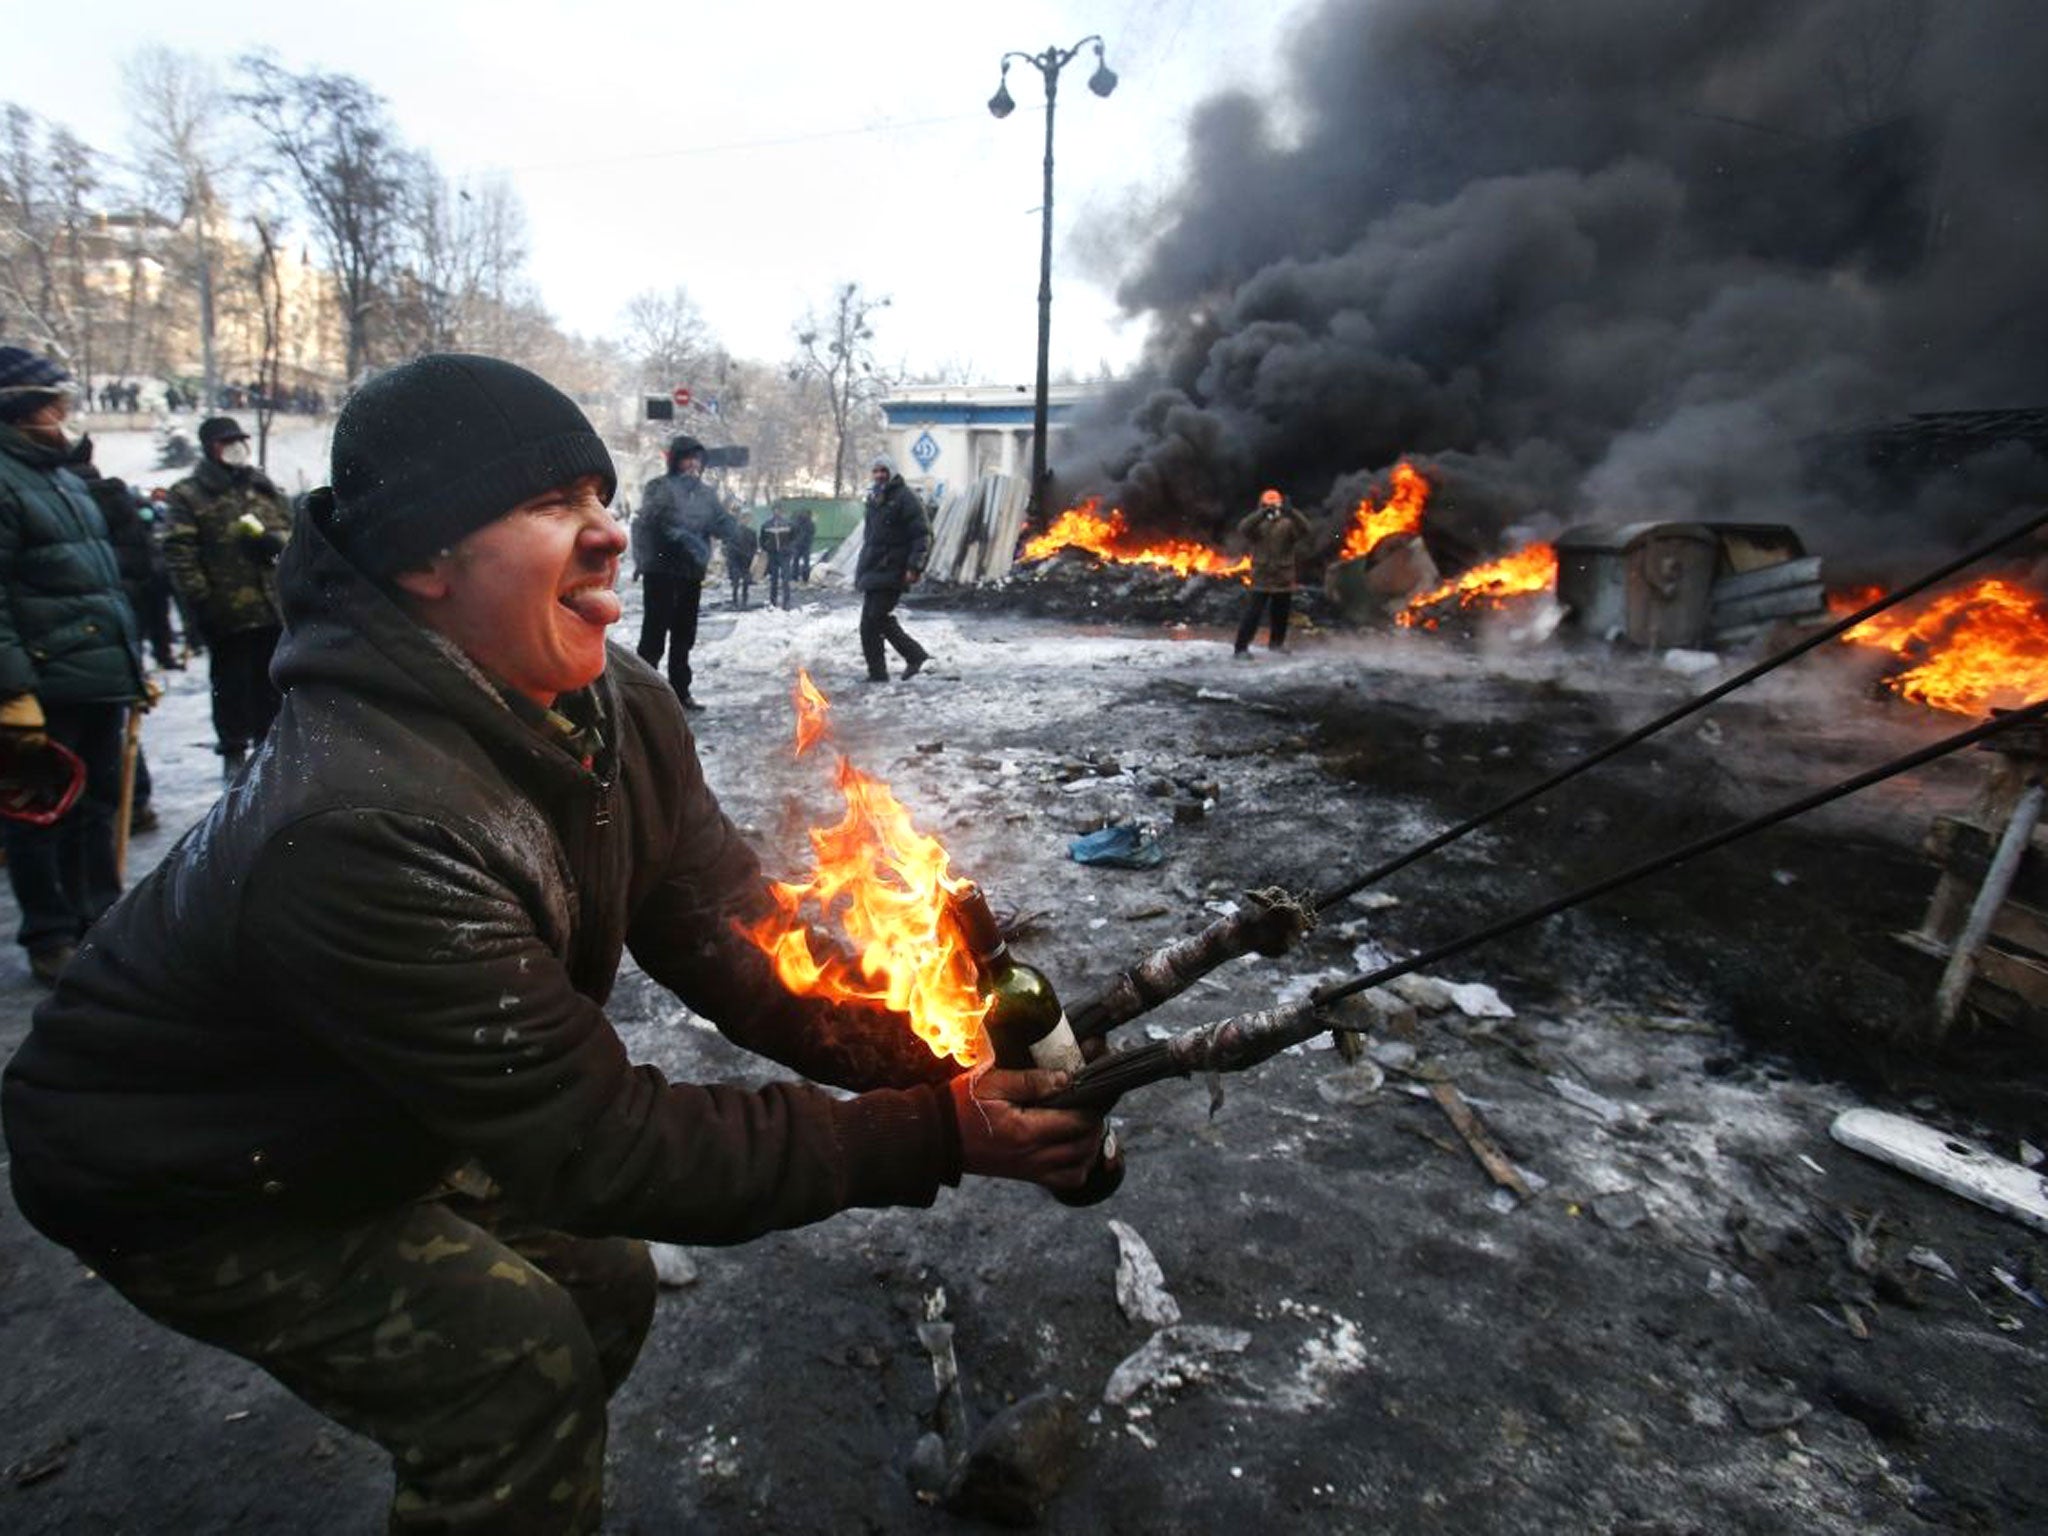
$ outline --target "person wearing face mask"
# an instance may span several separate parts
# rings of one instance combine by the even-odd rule
[[[77,447],[63,426],[69,413],[68,373],[53,361],[19,347],[0,347],[0,732],[10,757],[47,739],[67,748],[85,764],[85,789],[71,809],[49,826],[0,821],[8,878],[23,917],[18,936],[36,979],[51,984],[71,961],[86,930],[119,896],[114,823],[119,797],[124,715],[145,693],[137,631],[103,513],[71,466]]]
[[[269,678],[270,663],[282,631],[274,571],[291,529],[289,502],[251,461],[247,435],[235,419],[223,416],[206,419],[197,430],[203,457],[193,474],[172,487],[162,550],[173,581],[200,628],[209,655],[213,718],[225,777],[232,780],[249,750],[262,739],[278,710],[281,698]]]

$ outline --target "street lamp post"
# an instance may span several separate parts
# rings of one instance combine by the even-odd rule
[[[1046,107],[1037,352],[1032,469],[1028,517],[1034,527],[1046,521],[1042,500],[1047,478],[1049,359],[1053,211],[1054,121],[1059,73],[1085,45],[1093,44],[1098,65],[1087,83],[1092,93],[1105,98],[1114,90],[1118,77],[1104,62],[1104,44],[1099,35],[1089,35],[1065,50],[1052,46],[1037,56],[1013,50],[1001,59],[1002,80],[987,105],[991,114],[999,120],[1011,114],[1016,104],[1007,89],[1007,75],[1012,62],[1020,59],[1038,69],[1045,85]]]

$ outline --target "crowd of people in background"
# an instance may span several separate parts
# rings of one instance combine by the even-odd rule
[[[325,393],[317,388],[294,386],[266,389],[258,380],[244,383],[224,383],[215,389],[211,405],[216,411],[260,410],[309,415],[322,413],[329,407]],[[144,385],[131,380],[104,381],[97,389],[80,392],[88,404],[96,403],[100,412],[135,414],[152,407],[145,400]],[[172,413],[201,410],[207,402],[203,388],[166,381],[161,388],[161,409]]]

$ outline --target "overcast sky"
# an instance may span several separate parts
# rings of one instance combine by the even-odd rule
[[[1037,71],[1018,64],[1009,80],[1019,110],[999,123],[985,109],[1006,49],[1037,53],[1101,32],[1120,85],[1106,101],[1085,89],[1095,61],[1087,50],[1062,75],[1057,123],[1053,365],[1086,375],[1129,362],[1141,340],[1134,325],[1119,325],[1110,273],[1068,237],[1075,228],[1113,229],[1146,227],[1145,202],[1176,173],[1190,108],[1226,85],[1273,92],[1283,31],[1305,0],[1026,0],[1004,5],[933,3],[572,4],[565,0],[376,0],[306,9],[222,0],[190,5],[101,0],[79,16],[44,8],[9,31],[0,97],[66,124],[100,150],[123,152],[129,140],[120,66],[137,45],[153,41],[220,61],[266,46],[287,66],[355,73],[387,98],[402,134],[455,178],[507,173],[528,209],[532,274],[548,307],[572,330],[616,333],[621,305],[638,290],[685,284],[726,346],[744,357],[784,357],[795,318],[846,279],[893,298],[877,329],[881,356],[918,372],[953,364],[991,382],[1028,381],[1034,371],[1043,95]]]

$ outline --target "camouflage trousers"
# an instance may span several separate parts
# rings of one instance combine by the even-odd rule
[[[299,1227],[203,1242],[166,1254],[132,1257],[102,1272],[142,1312],[178,1331],[257,1364],[318,1411],[382,1445],[392,1455],[397,1481],[389,1529],[405,1533],[586,1533],[600,1528],[607,1400],[632,1367],[651,1322],[656,1282],[645,1244],[627,1239],[585,1239],[521,1222],[474,1176],[461,1188],[343,1227]]]

